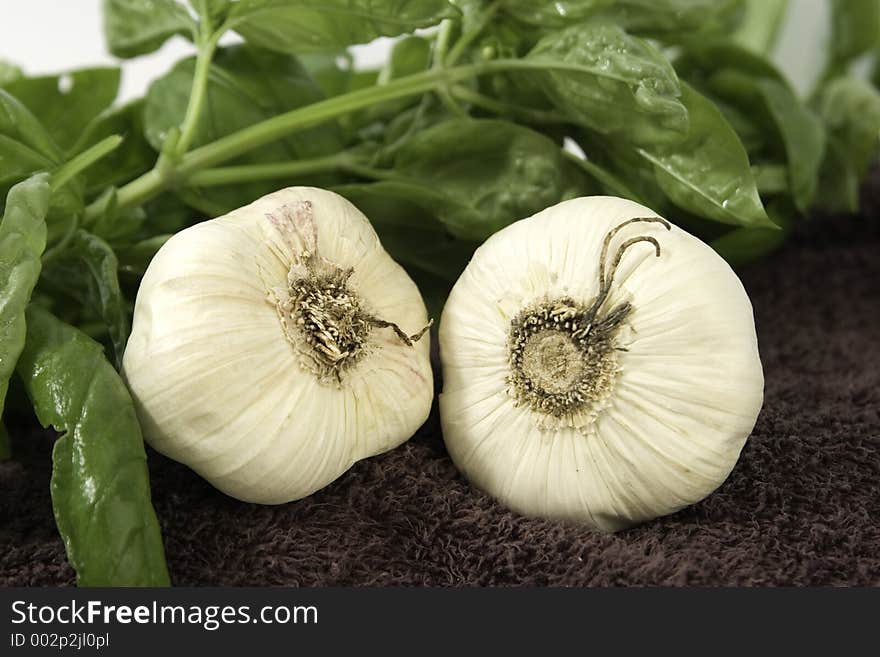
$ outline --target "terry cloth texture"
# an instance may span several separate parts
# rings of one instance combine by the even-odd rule
[[[821,217],[804,222],[784,250],[740,272],[755,308],[760,350],[766,377],[766,401],[754,431],[729,479],[704,501],[678,513],[614,535],[516,516],[473,488],[457,473],[442,444],[436,412],[412,440],[394,451],[359,463],[337,481],[306,500],[278,506],[256,506],[225,497],[184,467],[150,451],[149,461],[155,507],[162,525],[170,572],[177,585],[880,585],[880,179],[866,190],[861,217]],[[51,435],[13,427],[16,460],[0,464],[0,585],[70,585],[75,580],[54,525],[49,491]]]

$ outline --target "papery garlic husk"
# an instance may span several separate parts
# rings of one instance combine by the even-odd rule
[[[763,382],[751,304],[736,274],[709,246],[635,202],[612,197],[587,197],[566,201],[506,227],[480,246],[455,285],[444,308],[439,333],[444,384],[439,401],[444,440],[456,465],[473,483],[519,513],[586,524],[603,531],[613,531],[681,509],[707,496],[727,478],[752,430],[762,404]]]
[[[360,459],[384,452],[406,441],[428,417],[433,395],[426,310],[418,289],[402,268],[387,254],[366,217],[340,195],[316,188],[294,187],[275,192],[219,218],[200,223],[171,237],[151,262],[138,291],[131,336],[124,356],[123,373],[134,398],[146,440],[158,451],[192,468],[220,490],[241,500],[271,504],[300,499],[330,483]]]

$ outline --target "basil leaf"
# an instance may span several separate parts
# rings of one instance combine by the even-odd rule
[[[792,197],[797,207],[802,213],[808,210],[814,199],[818,182],[818,176],[825,149],[825,135],[822,123],[794,94],[789,87],[776,81],[764,79],[757,81],[758,91],[782,138],[786,154]]]
[[[829,40],[831,69],[840,71],[853,59],[873,49],[880,41],[880,3],[875,0],[831,0],[831,36]]]
[[[755,153],[763,152],[766,148],[768,139],[767,130],[759,125],[755,120],[754,112],[741,109],[703,88],[699,88],[700,92],[708,98],[719,110],[724,118],[734,130],[739,138],[750,157]]]
[[[109,186],[118,186],[130,181],[147,172],[156,161],[156,153],[143,135],[143,122],[141,117],[143,110],[143,100],[111,108],[95,116],[83,131],[74,149],[78,151],[86,149],[111,135],[120,135],[124,138],[122,144],[107,156],[99,160],[87,170],[87,190],[91,195],[98,192]]]
[[[767,195],[782,194],[790,192],[790,174],[787,166],[776,164],[758,164],[751,167],[759,192],[762,196]]]
[[[105,358],[101,346],[76,329],[59,320],[46,310],[32,305],[27,310],[28,336],[17,369],[40,422],[63,433],[53,448],[52,500],[57,525],[65,545],[69,561],[77,573],[77,583],[82,586],[167,586],[169,582],[159,525],[150,500],[149,477],[143,443],[132,400],[121,378]]]
[[[112,344],[116,367],[120,369],[123,354],[130,329],[129,312],[119,286],[117,258],[110,246],[100,238],[84,230],[78,230],[71,238],[62,254],[48,265],[43,276],[53,289],[74,298],[84,308],[99,316],[107,328]]]
[[[820,113],[829,131],[837,137],[845,148],[859,178],[863,177],[872,161],[877,155],[880,136],[880,92],[867,82],[853,77],[844,77],[832,81],[824,88],[819,103]]]
[[[396,36],[434,25],[445,19],[457,14],[447,0],[240,0],[231,8],[229,25],[250,43],[284,53],[316,52],[340,49],[353,44],[366,43],[380,36]]]
[[[743,140],[750,153],[755,153],[758,159],[785,160],[788,164],[789,190],[799,210],[805,213],[815,196],[819,169],[823,156],[825,144],[825,132],[821,121],[795,94],[776,67],[762,55],[731,42],[719,41],[712,42],[688,41],[685,45],[685,54],[675,62],[680,75],[696,82],[716,104]]]
[[[521,21],[502,11],[496,11],[488,22],[482,27],[480,39],[476,40],[466,54],[472,60],[478,61],[485,58],[487,52],[491,57],[511,59],[523,57],[533,48],[540,39],[558,28],[541,28]],[[462,7],[465,21],[475,24],[478,15],[487,9],[484,3],[476,2],[470,7]],[[462,30],[468,29],[463,23]]]
[[[540,133],[516,124],[500,120],[478,119],[452,119],[418,132],[400,146],[394,156],[395,183],[412,187],[408,192],[413,201],[436,216],[454,236],[467,240],[481,241],[506,225],[565,199],[581,195],[593,188],[577,168],[565,158],[559,145]]]
[[[198,14],[203,18],[207,17],[211,20],[213,25],[218,25],[227,15],[233,4],[230,0],[190,0],[190,3]]]
[[[735,42],[728,40],[717,40],[707,41],[700,39],[688,39],[682,45],[683,51],[675,60],[675,68],[680,77],[699,80],[710,76],[723,69],[733,69],[758,77],[763,77],[785,82],[785,79],[774,64],[766,56],[749,50]]]
[[[30,173],[40,170],[47,170],[55,166],[53,162],[21,142],[0,134],[0,172],[0,184],[19,180]]]
[[[691,120],[686,137],[681,142],[670,145],[660,144],[638,148],[637,152],[654,166],[657,179],[662,189],[676,205],[697,215],[726,223],[748,226],[772,227],[760,199],[745,150],[737,135],[714,105],[710,101],[686,84],[682,82],[683,100]]]
[[[551,2],[535,2],[531,0],[502,0],[502,9],[518,20],[533,25],[555,29],[590,20],[608,20],[631,32],[658,36],[697,31],[717,31],[728,28],[738,20],[743,6],[742,0],[562,0]]]
[[[155,51],[168,39],[175,35],[190,35],[196,30],[196,26],[185,7],[172,0],[104,0],[103,5],[105,39],[110,52],[117,57],[128,58],[134,57]]]
[[[819,169],[824,155],[825,137],[823,125],[819,118],[802,103],[788,86],[776,79],[754,78],[738,71],[722,70],[708,80],[708,86],[713,92],[734,103],[744,111],[751,109],[753,113],[766,116],[765,121],[783,144],[789,172],[791,193],[797,207],[802,213],[808,209],[815,195]]]
[[[118,204],[117,189],[109,186],[94,202],[97,211],[97,217],[86,225],[89,231],[96,236],[111,243],[116,243],[130,240],[141,231],[146,219],[146,213],[142,207],[128,208],[120,210]]]
[[[24,176],[40,169],[48,169],[62,160],[62,153],[45,128],[23,103],[3,89],[0,89],[0,186],[5,182],[19,180]]]
[[[385,84],[395,79],[426,70],[430,64],[431,56],[431,42],[427,39],[417,36],[410,36],[401,39],[394,43],[386,63],[380,71],[377,84]]]
[[[9,191],[10,186],[39,171],[55,171],[65,161],[62,152],[39,120],[17,98],[0,88],[0,199],[4,199]],[[72,220],[72,216],[83,209],[83,176],[75,176],[51,195],[49,217],[47,221],[49,228],[49,243],[58,237],[56,229],[64,230],[63,224]]]
[[[825,156],[820,172],[819,185],[817,197],[819,206],[823,209],[830,212],[839,212],[854,213],[858,212],[860,204],[860,192],[861,178],[850,156],[847,146],[841,138],[831,135],[828,140]]]
[[[156,234],[177,232],[203,219],[194,213],[176,194],[166,193],[153,198],[143,206],[146,214],[148,231],[142,238],[146,238]]]
[[[45,220],[49,205],[50,189],[47,175],[41,174],[16,185],[9,192],[2,221],[0,225],[0,417],[3,410],[10,377],[24,345],[26,331],[25,310],[41,272],[41,256],[46,246],[47,232]]]
[[[384,123],[381,127],[381,138],[384,146],[374,157],[376,163],[389,166],[393,161],[393,154],[419,132],[448,120],[461,117],[453,116],[446,106],[431,96],[425,96],[417,106],[406,109]]]
[[[332,97],[347,92],[354,73],[353,66],[353,57],[346,51],[333,52],[305,53],[298,55],[298,60],[308,74],[317,84],[326,97]]]
[[[528,55],[527,61],[539,66],[543,64],[553,65],[535,76],[554,105],[576,122],[599,132],[637,143],[652,143],[680,138],[687,128],[687,112],[680,99],[681,89],[674,69],[659,50],[645,41],[627,34],[618,26],[605,23],[587,23],[553,33],[542,39]]]
[[[89,123],[99,114],[111,105],[117,96],[120,79],[120,70],[114,67],[104,67],[75,71],[69,74],[22,78],[6,86],[6,90],[26,106],[47,130],[55,143],[65,151],[69,151]]]
[[[591,159],[572,158],[575,163],[579,166],[598,183],[606,194],[622,197],[647,205],[648,202],[611,171]]]
[[[788,0],[746,0],[743,20],[732,36],[732,40],[747,50],[762,54],[769,54],[776,43],[779,32],[787,13],[789,3]]]
[[[823,208],[832,211],[857,211],[859,206],[859,185],[880,150],[880,93],[867,82],[851,77],[844,77],[833,80],[824,87],[818,100],[819,110],[829,135],[826,156],[821,168],[819,200]]]
[[[322,100],[325,96],[295,58],[247,45],[239,45],[219,50],[209,71],[202,118],[197,127],[192,146],[197,147],[286,111]],[[144,129],[147,140],[156,150],[160,150],[168,132],[180,125],[186,113],[194,68],[194,59],[180,61],[168,74],[151,84],[144,106]],[[240,164],[286,161],[316,157],[340,151],[344,147],[341,132],[335,123],[330,122],[300,132],[249,152],[233,161]],[[243,184],[211,189],[211,196],[216,205],[229,211],[278,188],[278,181]],[[318,177],[308,182],[324,187],[333,180]]]
[[[758,78],[768,78],[785,84],[785,80],[773,64],[763,56],[731,41],[717,40],[688,39],[682,45],[684,50],[675,58],[674,65],[680,78],[685,80],[714,103],[737,134],[750,155],[762,152],[767,143],[766,126],[760,126],[755,122],[754,107],[737,102],[743,100],[736,95],[730,100],[722,97],[710,88],[710,80],[720,71],[731,69]]]
[[[584,151],[588,159],[595,165],[607,171],[617,181],[605,180],[594,175],[603,186],[605,193],[630,199],[647,206],[662,214],[669,203],[668,199],[658,183],[653,164],[647,161],[628,145],[622,145],[608,138],[582,131],[577,138],[577,142]]]

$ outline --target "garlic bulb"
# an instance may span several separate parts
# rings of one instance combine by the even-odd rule
[[[513,509],[525,514],[570,520],[609,532],[674,511],[708,496],[727,477],[753,427],[762,403],[763,383],[751,305],[738,277],[710,247],[636,203],[609,196],[568,200],[505,228],[482,244],[452,290],[443,312],[439,334],[444,383],[439,405],[444,439],[455,464],[471,481]]]
[[[187,465],[225,493],[245,501],[279,503],[301,498],[333,481],[357,460],[391,449],[408,439],[428,416],[433,394],[425,305],[414,283],[383,249],[367,218],[345,199],[328,191],[303,186],[275,192],[217,219],[200,223],[173,236],[154,257],[138,290],[131,336],[124,356],[123,373],[133,395],[147,441],[160,452]]]

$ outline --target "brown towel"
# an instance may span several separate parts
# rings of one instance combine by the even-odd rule
[[[150,452],[154,503],[163,528],[170,572],[176,585],[845,585],[880,585],[880,175],[866,189],[861,217],[811,218],[783,251],[741,272],[753,301],[766,380],[766,403],[740,460],[727,482],[706,500],[676,514],[615,535],[601,535],[583,529],[515,516],[469,486],[457,473],[443,448],[436,413],[409,443],[387,454],[359,463],[335,483],[306,500],[268,508],[241,503],[220,494],[186,468]],[[51,437],[28,429],[12,427],[18,460],[0,465],[0,586],[72,584],[75,579],[54,526],[48,487]]]

